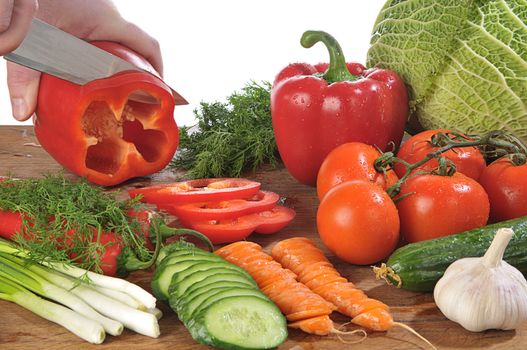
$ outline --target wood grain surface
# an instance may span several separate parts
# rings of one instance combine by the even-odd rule
[[[349,265],[338,260],[325,251],[340,272],[373,298],[379,299],[390,306],[395,320],[409,325],[429,340],[439,349],[527,349],[527,324],[515,331],[488,331],[480,333],[471,333],[445,318],[435,305],[432,295],[427,293],[415,293],[398,289],[376,280],[370,268]],[[59,326],[45,320],[14,304],[0,300],[0,349],[20,350],[24,349],[98,349],[102,350],[117,349],[175,349],[182,350],[208,348],[195,342],[173,312],[164,304],[158,303],[165,315],[160,321],[161,337],[154,339],[139,335],[127,330],[119,337],[108,336],[102,345],[90,345]],[[274,191],[287,198],[297,212],[297,216],[291,225],[278,234],[266,236],[253,234],[248,239],[262,244],[267,251],[276,241],[295,236],[305,236],[313,239],[322,246],[317,234],[315,218],[318,202],[315,189],[302,185],[293,180],[284,169],[247,175],[262,183],[262,189]],[[0,126],[0,175],[9,175],[22,178],[39,177],[47,173],[54,173],[63,169],[38,146],[31,127]],[[351,345],[341,343],[335,336],[322,337],[309,335],[295,330],[290,330],[288,339],[278,349],[310,350],[327,349],[334,350],[341,349],[396,350],[427,349],[426,345],[405,330],[395,328],[387,332],[369,333],[367,339],[360,343]],[[149,177],[127,182],[123,187],[127,188],[174,180],[174,174],[167,170]],[[148,290],[152,271],[134,272],[128,279]],[[332,317],[336,323],[348,322],[346,318],[335,313]],[[66,176],[75,178],[67,171]]]

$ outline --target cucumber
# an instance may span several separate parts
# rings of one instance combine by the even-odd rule
[[[238,287],[236,288],[232,288],[224,289],[218,293],[211,295],[204,300],[199,306],[194,309],[190,316],[198,315],[205,310],[215,303],[221,300],[229,297],[244,296],[253,296],[264,300],[269,302],[269,300],[263,293],[258,290],[251,288],[242,288]]]
[[[236,279],[234,277],[226,280],[220,280],[211,277],[220,276],[226,276],[225,268],[220,266],[221,267],[210,268],[210,269],[198,271],[191,274],[185,278],[180,280],[173,277],[173,283],[171,282],[169,287],[168,294],[173,295],[178,298],[187,293],[188,289],[195,287],[197,283],[204,282],[211,283],[210,280],[214,281],[227,282],[231,282]],[[232,271],[232,275],[233,274],[238,277],[237,281],[242,281],[250,286],[256,287],[256,282],[249,280],[246,276],[242,274],[237,271]]]
[[[484,255],[499,228],[511,228],[515,234],[504,253],[504,260],[515,267],[525,275],[527,271],[527,216],[501,222],[453,235],[406,245],[396,250],[382,266],[374,268],[376,275],[402,288],[414,291],[426,292],[433,291],[436,283],[443,275],[447,267],[456,260],[467,257],[479,257]]]
[[[241,350],[256,349],[269,349],[277,347],[287,338],[287,329],[285,319],[277,307],[271,302],[255,296],[236,296],[224,298],[216,302],[198,315],[196,319],[191,320],[187,325],[194,339],[204,344],[225,349]]]
[[[202,271],[206,271],[213,268],[221,268],[225,270],[225,272],[230,271],[235,271],[247,277],[250,281],[252,278],[247,272],[238,266],[228,262],[224,260],[220,261],[206,261],[194,264],[194,265],[184,270],[180,271],[172,277],[172,281],[169,283],[175,285],[171,288],[176,289],[179,283],[192,274],[196,272]]]
[[[214,283],[219,282],[227,281],[234,282],[239,282],[251,285],[257,287],[256,283],[253,279],[249,280],[245,276],[240,274],[236,272],[224,272],[220,270],[210,270],[214,273],[211,275],[207,275],[205,274],[209,271],[203,272],[198,272],[190,277],[191,278],[193,277],[197,279],[200,275],[204,275],[207,277],[195,283],[186,290],[186,294],[189,294],[189,298],[193,292],[202,287],[209,285],[214,287]]]
[[[192,255],[184,255],[176,256],[168,255],[159,265],[154,274],[152,281],[152,288],[155,296],[159,299],[164,301],[168,300],[169,290],[173,276],[178,273],[187,269],[197,264],[200,264],[206,262],[214,262],[223,263],[227,262],[220,257],[213,254],[199,256],[190,254]]]
[[[171,308],[176,311],[181,321],[190,320],[195,311],[198,308],[209,298],[228,290],[234,289],[238,291],[248,289],[254,292],[257,290],[239,282],[230,282],[228,283],[222,283],[217,286],[201,290],[200,292],[188,297],[184,297],[179,299],[172,296],[169,298]]]
[[[197,254],[193,254],[185,254],[169,255],[159,264],[159,268],[162,268],[163,266],[172,264],[176,263],[180,263],[184,261],[202,261],[200,262],[209,261],[217,261],[224,262],[225,260],[218,256],[213,254],[205,255]]]
[[[206,254],[210,255],[211,253],[203,250],[196,247],[192,244],[187,242],[181,241],[176,242],[166,246],[161,249],[156,260],[156,265],[159,265],[168,255],[187,254],[202,255]]]
[[[192,247],[187,244],[182,247],[174,247],[165,249],[153,277],[151,285],[155,295],[161,300],[168,300],[171,308],[178,313],[179,318],[191,333],[194,339],[201,343],[225,349],[273,349],[287,338],[287,327],[286,320],[277,307],[259,290],[255,281],[246,271],[216,255]]]
[[[195,264],[198,261],[188,261],[185,263],[168,265],[166,264],[162,264],[156,269],[152,278],[151,285],[153,293],[157,299],[164,301],[168,300],[168,291],[171,280],[173,275],[177,272]]]

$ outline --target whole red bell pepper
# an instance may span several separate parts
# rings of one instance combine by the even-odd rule
[[[330,57],[329,65],[321,64],[314,66],[304,63],[291,64],[279,73],[273,85],[271,99],[271,109],[274,132],[280,155],[286,167],[292,176],[302,183],[315,186],[318,171],[324,159],[331,150],[344,143],[353,141],[366,143],[384,150],[389,147],[398,147],[401,141],[408,114],[408,98],[404,82],[392,71],[374,68],[368,69],[357,63],[346,63],[341,47],[331,35],[320,31],[306,31],[301,39],[302,46],[308,48],[320,41],[324,43],[329,51]]]
[[[152,66],[143,58],[133,51],[116,43],[108,42],[93,42],[94,45],[128,61],[147,72],[133,71],[122,72],[111,77],[92,81],[82,86],[77,85],[46,74],[42,75],[39,91],[35,125],[35,133],[42,147],[59,163],[75,174],[85,177],[90,181],[103,186],[115,185],[133,177],[148,175],[159,171],[170,162],[177,148],[179,139],[178,129],[173,115],[175,102],[170,88],[157,76],[148,72],[155,72]],[[137,91],[149,95],[158,103],[152,104],[129,99],[129,95]]]

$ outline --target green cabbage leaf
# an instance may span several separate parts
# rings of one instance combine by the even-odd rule
[[[412,114],[425,129],[448,128],[467,133],[482,133],[492,130],[503,130],[514,134],[527,143],[527,0],[389,0],[380,12],[373,30],[367,65],[395,70],[408,84]]]

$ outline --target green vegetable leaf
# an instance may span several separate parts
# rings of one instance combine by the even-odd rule
[[[374,27],[368,58],[368,65],[392,69],[400,75],[409,86],[411,105],[421,125],[426,129],[447,128],[467,133],[483,133],[493,130],[503,130],[514,134],[523,141],[527,142],[527,0],[389,0],[381,11]]]
[[[217,102],[208,103],[202,102],[199,110],[194,111],[198,122],[196,126],[180,128],[180,147],[172,163],[172,167],[181,168],[187,170],[186,176],[193,178],[220,177],[239,177],[245,170],[254,170],[264,164],[270,164],[275,167],[279,159],[278,153],[273,131],[270,109],[270,96],[271,84],[267,82],[258,83],[251,81],[239,92],[235,92],[227,98],[227,103]]]
[[[13,238],[23,250],[27,250],[30,258],[38,263],[42,261],[72,263],[88,270],[101,271],[101,257],[112,242],[105,243],[101,238],[103,232],[112,232],[123,247],[130,247],[143,260],[149,260],[150,254],[141,233],[141,223],[127,216],[127,210],[137,206],[137,200],[121,201],[117,199],[117,193],[107,193],[101,188],[93,186],[83,179],[77,182],[69,181],[62,175],[48,175],[39,179],[8,179],[0,184],[0,211],[16,212],[21,214],[22,221],[21,230],[17,232]]]

